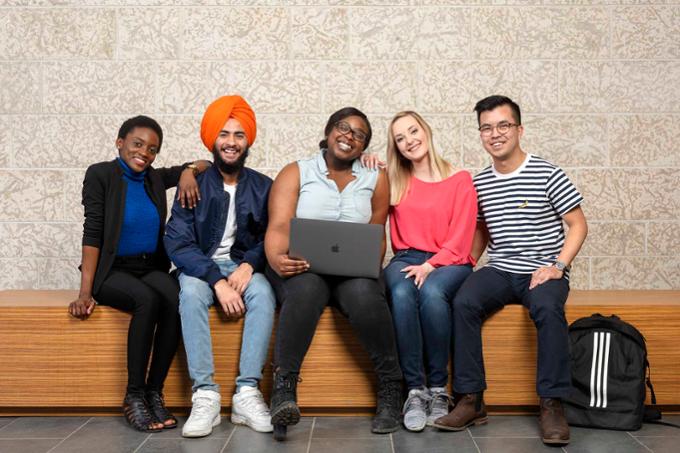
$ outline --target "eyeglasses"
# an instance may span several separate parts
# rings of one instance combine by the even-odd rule
[[[356,129],[352,129],[348,123],[344,121],[338,121],[334,126],[341,134],[345,135],[351,132],[352,138],[359,142],[365,142],[367,135],[363,131]]]
[[[488,125],[487,124],[483,125],[478,128],[481,136],[486,137],[490,136],[495,128],[499,134],[504,135],[508,133],[511,128],[519,126],[519,124],[511,123],[503,121],[498,123],[494,126]]]

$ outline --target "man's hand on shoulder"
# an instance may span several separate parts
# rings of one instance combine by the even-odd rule
[[[245,312],[245,306],[239,293],[235,291],[225,279],[220,279],[214,286],[215,293],[218,301],[222,307],[227,316],[233,318],[240,318]]]
[[[227,280],[230,287],[235,290],[238,294],[242,296],[250,280],[251,280],[254,269],[250,264],[244,261],[237,268],[234,272],[230,274]]]

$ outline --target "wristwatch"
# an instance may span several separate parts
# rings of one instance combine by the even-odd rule
[[[193,173],[194,176],[197,176],[199,172],[198,166],[193,162],[187,165],[186,165],[185,169],[191,169]]]
[[[569,266],[565,263],[561,261],[557,260],[553,263],[553,266],[557,269],[562,272],[569,271],[571,267],[572,266]]]

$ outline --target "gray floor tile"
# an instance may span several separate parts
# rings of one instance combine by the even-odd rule
[[[551,447],[545,446],[539,438],[511,438],[487,437],[485,438],[476,438],[474,439],[481,453],[533,453],[544,452],[555,453],[563,451],[558,447]],[[615,449],[607,453],[618,453]]]
[[[650,449],[655,453],[677,453],[680,449],[680,439],[672,437],[636,437],[636,439]]]
[[[678,428],[653,424],[644,424],[640,430],[630,433],[635,436],[663,436],[680,437],[680,429]],[[680,415],[669,415],[667,416],[663,416],[663,420],[680,426]],[[680,450],[679,446],[678,450]]]
[[[219,453],[227,442],[227,439],[209,436],[205,438],[193,439],[151,438],[143,444],[141,448],[136,452],[141,453]]]
[[[312,424],[312,419],[302,419],[299,424],[289,427],[286,440],[281,442],[275,441],[270,433],[258,433],[249,428],[240,426],[235,428],[234,432],[228,442],[224,452],[237,453],[265,453],[269,452],[286,453],[303,453],[307,452]]]
[[[403,430],[392,434],[395,453],[411,453],[416,452],[439,453],[449,452],[464,453],[477,453],[477,449],[470,435],[467,431],[455,432],[448,432],[427,428],[419,433],[413,433]]]
[[[309,453],[392,453],[392,444],[388,434],[379,437],[371,438],[332,439],[330,438],[313,438],[310,447]]]
[[[17,420],[0,430],[0,438],[64,438],[73,432],[87,421],[90,417],[19,417]]]
[[[0,417],[0,429],[17,419],[17,417]]]
[[[0,439],[0,452],[5,453],[45,453],[61,441],[61,439],[43,439],[21,440],[16,440]]]
[[[235,426],[230,421],[228,416],[222,416],[220,425],[213,428],[213,431],[210,437],[223,439],[229,437]],[[168,439],[172,438],[179,439],[183,438],[181,434],[183,425],[185,424],[188,417],[178,417],[178,427],[173,429],[166,429],[158,433],[153,433],[151,438],[159,438]]]
[[[52,452],[57,453],[65,452],[72,453],[91,453],[94,451],[97,453],[109,453],[132,452],[150,435],[132,429],[121,416],[115,417],[94,417],[83,427],[68,438]]]
[[[471,434],[473,438],[482,437],[539,437],[540,433],[538,425],[538,418],[535,416],[510,416],[489,416],[489,422],[483,425],[473,426],[469,428]]]
[[[317,417],[315,423],[313,436],[315,439],[324,438],[372,438],[379,435],[371,433],[371,417]]]
[[[620,431],[580,428],[572,427],[570,431],[571,433],[571,442],[565,449],[570,453],[610,453],[614,452],[619,453],[649,453],[649,451],[626,432]]]

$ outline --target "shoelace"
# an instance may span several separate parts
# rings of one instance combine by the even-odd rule
[[[204,398],[198,397],[193,403],[192,415],[194,415],[197,417],[205,417],[210,414],[212,404],[212,400],[209,398]]]
[[[428,405],[431,398],[426,392],[420,391],[409,395],[403,407],[403,413],[407,413],[411,408],[419,408],[424,410],[423,404]]]
[[[251,407],[259,415],[265,415],[269,413],[269,410],[263,399],[261,395],[256,394],[251,397],[243,399],[243,404],[250,409]]]
[[[434,408],[437,407],[443,409],[445,409],[448,413],[449,404],[453,404],[453,397],[445,392],[436,392],[432,394],[428,400],[428,413],[431,413]],[[441,406],[439,407],[438,406],[441,401]]]

